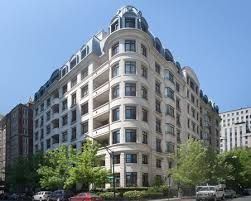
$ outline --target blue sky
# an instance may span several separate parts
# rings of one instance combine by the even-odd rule
[[[218,104],[221,111],[250,106],[251,96],[249,89],[251,85],[250,71],[251,35],[251,1],[237,0],[209,0],[205,1],[191,0],[187,1],[177,0],[139,0],[135,1],[105,0],[42,0],[38,1],[30,0],[20,1],[0,0],[0,56],[1,60],[0,71],[0,88],[1,92],[0,105],[0,113],[6,113],[19,102],[27,102],[32,95],[47,81],[53,71],[70,58],[89,38],[102,29],[107,30],[110,20],[119,8],[130,3],[141,10],[149,25],[151,32],[161,40],[163,45],[171,50],[176,60],[180,62],[182,66],[187,65],[191,66],[198,75],[202,89],[206,92],[208,96]]]

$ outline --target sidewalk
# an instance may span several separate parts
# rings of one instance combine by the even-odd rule
[[[187,200],[191,200],[195,198],[192,196],[186,196],[188,197],[176,198],[178,197],[173,198],[169,198],[157,199],[150,199],[147,201],[178,201]]]

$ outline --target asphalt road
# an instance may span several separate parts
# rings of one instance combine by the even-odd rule
[[[224,201],[251,201],[251,196],[245,196],[243,197],[235,198],[233,199],[229,198]],[[195,201],[195,199],[182,199],[182,201]]]

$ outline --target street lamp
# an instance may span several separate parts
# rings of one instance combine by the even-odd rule
[[[113,184],[114,200],[116,199],[115,188],[115,170],[114,166],[115,167],[114,152],[108,147],[102,144],[101,142],[94,138],[86,134],[85,137],[86,139],[86,137],[90,138],[94,140],[100,144],[105,148],[107,152],[110,156],[111,159],[112,157],[112,170]]]

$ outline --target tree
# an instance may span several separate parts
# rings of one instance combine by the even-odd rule
[[[29,156],[22,156],[18,157],[10,167],[9,171],[7,173],[7,184],[9,187],[11,191],[16,191],[33,190],[38,187],[39,187],[39,177],[36,170],[42,162],[43,164],[43,157],[42,153],[36,153],[36,154]]]
[[[45,155],[45,160],[44,164],[40,165],[40,166],[37,171],[39,176],[40,176],[40,181],[39,181],[42,188],[49,189],[61,189],[63,188],[67,178],[69,176],[69,172],[73,165],[74,164],[75,152],[71,146],[69,148],[65,146],[60,146],[59,148],[52,150],[48,151]]]
[[[231,178],[226,179],[226,184],[238,190],[241,187],[251,187],[251,150],[246,148],[246,149],[241,148],[243,149],[238,149],[223,153],[221,156],[221,163],[231,166],[231,171],[229,171],[229,177]]]
[[[203,144],[201,141],[193,140],[194,139],[190,139],[184,144],[180,145],[180,147],[178,150],[176,158],[177,164],[177,166],[173,169],[171,171],[172,176],[175,181],[179,184],[183,186],[190,186],[190,187],[205,183],[208,179],[209,171],[208,165],[207,154],[207,149]]]
[[[105,168],[101,167],[98,166],[98,162],[97,153],[99,147],[96,144],[89,140],[87,140],[84,145],[83,150],[84,151],[77,152],[74,162],[74,166],[70,169],[68,178],[66,180],[64,187],[68,188],[72,186],[77,183],[82,184],[82,188],[86,190],[90,187],[88,186],[91,184],[100,185],[105,183],[107,179],[108,173],[108,172]]]

